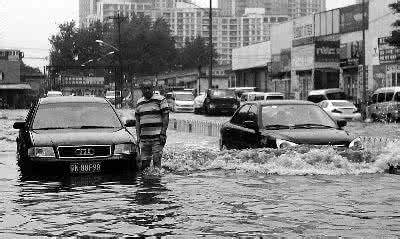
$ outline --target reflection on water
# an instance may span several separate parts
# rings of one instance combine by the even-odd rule
[[[398,238],[400,227],[400,213],[399,176],[382,173],[389,163],[400,163],[400,145],[390,145],[381,151],[370,151],[358,152],[346,151],[338,152],[329,147],[301,147],[289,150],[269,150],[219,151],[210,143],[196,143],[179,135],[176,143],[167,145],[163,161],[165,167],[162,171],[150,170],[140,173],[129,172],[110,174],[50,176],[37,172],[33,174],[20,174],[16,161],[15,148],[16,131],[12,129],[13,120],[22,118],[21,113],[12,111],[0,119],[0,238],[25,238],[29,236],[99,238],[172,236],[184,238],[195,237],[255,237],[278,238],[283,236],[289,238],[309,237],[324,238],[354,237],[359,238]]]

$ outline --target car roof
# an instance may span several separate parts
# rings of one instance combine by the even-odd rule
[[[189,91],[175,91],[172,93],[179,94],[188,94],[193,95],[193,93]]]
[[[267,100],[263,101],[253,101],[246,104],[256,104],[261,106],[274,105],[317,105],[314,103],[309,101],[297,100]]]
[[[76,96],[61,96],[59,97],[41,98],[39,101],[40,104],[45,104],[64,103],[104,103],[108,102],[103,98],[99,97],[94,97]]]
[[[397,91],[395,92],[400,91],[400,87],[396,86],[398,87],[388,87],[380,88],[374,91],[376,92],[373,93],[383,93],[388,91],[392,92],[395,91]]]
[[[342,102],[353,103],[351,101],[345,100],[325,100],[321,102],[328,102],[337,103]]]
[[[308,95],[310,96],[311,95],[317,95],[329,93],[341,92],[345,92],[341,89],[337,88],[332,88],[328,89],[314,90],[310,91]]]

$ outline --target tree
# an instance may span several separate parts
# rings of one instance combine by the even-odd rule
[[[391,25],[395,28],[397,28],[393,31],[392,32],[392,36],[388,39],[388,43],[393,46],[400,47],[400,28],[399,30],[400,24],[400,19],[398,19]],[[394,14],[399,14],[400,12],[400,2],[395,2],[397,3],[393,3],[389,4],[389,8],[390,8],[393,10]]]
[[[201,70],[202,67],[209,66],[210,62],[210,50],[209,46],[206,42],[206,39],[198,36],[192,41],[186,40],[184,48],[180,52],[180,61],[183,69],[191,69],[195,68]],[[214,47],[213,48],[213,62],[215,65],[218,55]]]

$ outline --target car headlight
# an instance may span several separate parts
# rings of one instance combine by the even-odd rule
[[[238,107],[237,103],[236,105],[235,103],[233,106],[233,109],[237,109]]]
[[[364,148],[362,142],[360,138],[358,138],[354,139],[349,145],[349,148],[353,150],[362,150]]]
[[[210,104],[209,107],[210,108],[215,108],[215,105],[214,104]]]
[[[114,155],[121,155],[132,154],[136,152],[136,145],[131,143],[126,143],[128,144],[119,144],[115,145],[114,151]]]
[[[292,147],[297,146],[297,144],[292,142],[280,139],[276,139],[276,144],[278,149],[282,149]]]
[[[28,149],[28,156],[31,157],[55,157],[55,155],[54,151],[52,147],[32,147]]]

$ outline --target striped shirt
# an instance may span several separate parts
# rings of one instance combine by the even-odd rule
[[[163,123],[162,120],[162,113],[168,113],[169,111],[167,100],[162,96],[158,95],[154,95],[148,100],[143,97],[137,101],[136,114],[135,112],[136,117],[139,117],[140,123],[140,130],[141,128],[140,136],[141,141],[150,141],[159,139]]]

